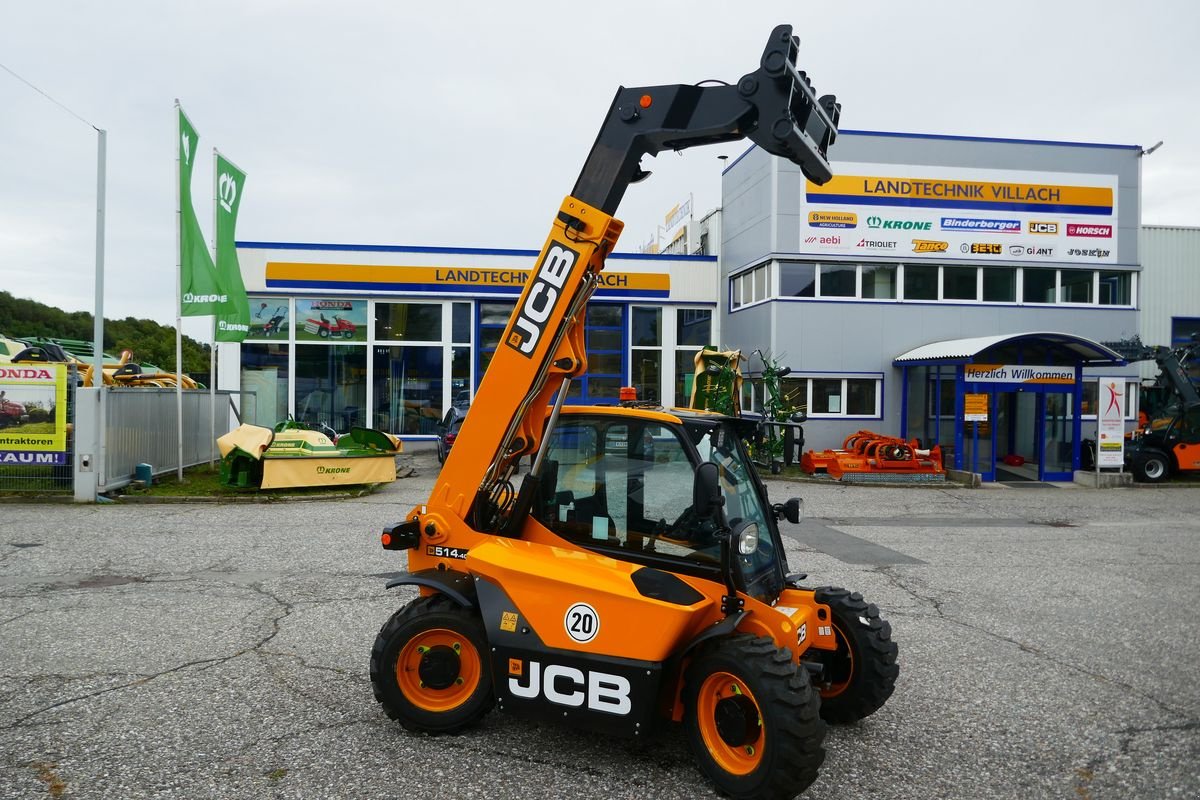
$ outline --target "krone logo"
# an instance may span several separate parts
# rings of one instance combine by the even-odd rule
[[[232,207],[236,201],[238,190],[237,182],[230,174],[226,173],[220,175],[218,182],[218,195],[220,204],[227,213],[232,213]]]

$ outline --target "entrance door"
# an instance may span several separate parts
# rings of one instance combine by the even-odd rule
[[[1066,392],[1045,392],[1038,396],[1039,417],[1042,421],[1040,443],[1042,457],[1039,463],[1039,481],[1072,481],[1074,476],[1073,394]]]

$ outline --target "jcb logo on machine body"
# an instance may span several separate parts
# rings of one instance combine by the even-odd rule
[[[507,345],[527,357],[531,357],[559,298],[563,286],[578,259],[578,252],[556,242],[548,248],[525,296],[521,307],[506,341]]]
[[[529,661],[527,673],[521,660],[509,658],[508,692],[514,696],[526,699],[536,699],[541,695],[549,702],[568,707],[585,707],[590,710],[626,716],[632,710],[630,681],[623,676],[595,671],[586,671],[568,666],[549,664],[544,667],[537,661]]]

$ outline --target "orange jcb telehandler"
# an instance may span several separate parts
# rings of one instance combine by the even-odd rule
[[[387,584],[417,586],[420,594],[383,624],[370,655],[374,693],[388,715],[410,730],[448,734],[478,721],[493,708],[620,736],[646,738],[662,722],[682,722],[700,768],[720,789],[736,798],[789,798],[809,786],[823,760],[825,724],[856,721],[878,710],[892,693],[898,670],[890,627],[861,595],[838,588],[805,588],[803,574],[790,574],[776,521],[799,522],[801,500],[772,504],[742,445],[751,422],[709,413],[637,405],[564,408],[570,382],[586,371],[583,314],[623,225],[613,217],[628,185],[647,176],[639,165],[643,155],[747,138],[769,153],[789,159],[817,184],[832,178],[826,152],[836,136],[840,108],[831,94],[818,98],[795,62],[799,41],[782,25],[770,35],[758,68],[732,85],[670,85],[619,89],[572,193],[565,199],[430,497],[381,536],[384,548],[407,552],[408,572]],[[533,455],[533,467],[515,488],[518,460]]]

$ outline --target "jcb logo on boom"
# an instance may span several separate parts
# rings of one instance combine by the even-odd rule
[[[527,357],[531,357],[557,302],[564,283],[578,259],[578,253],[556,242],[547,251],[537,273],[524,297],[524,301],[507,339],[508,345]]]
[[[523,662],[519,659],[509,659],[509,671],[508,690],[513,696],[526,699],[536,699],[541,695],[550,702],[567,707],[581,707],[585,705],[590,710],[619,715],[628,715],[632,709],[630,697],[631,686],[629,680],[623,676],[600,672],[582,670],[567,666],[550,664],[543,669],[538,661]]]

